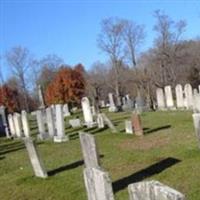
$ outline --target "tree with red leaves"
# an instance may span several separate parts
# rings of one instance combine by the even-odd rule
[[[62,103],[75,104],[79,104],[81,99],[83,96],[85,92],[85,85],[84,72],[84,68],[80,63],[73,68],[65,66],[62,66],[57,73],[54,79],[48,86],[45,93],[45,99],[48,105],[53,104],[59,103],[64,104]]]

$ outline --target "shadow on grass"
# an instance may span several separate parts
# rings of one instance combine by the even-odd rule
[[[4,159],[6,157],[2,156],[4,157],[0,157],[0,160]]]
[[[124,189],[130,184],[141,181],[149,177],[159,173],[172,166],[182,161],[177,159],[169,157],[161,161],[146,168],[128,176],[118,180],[114,182],[113,183],[113,189],[115,193],[119,192],[119,191]]]
[[[48,174],[49,176],[53,176],[57,174],[67,170],[71,170],[83,165],[84,163],[84,161],[82,160],[78,160],[80,161],[77,161],[73,163],[68,164],[55,169],[49,171]],[[105,155],[100,155],[100,158],[103,158],[104,156]]]
[[[171,128],[171,125],[166,125],[164,126],[159,127],[152,129],[146,128],[146,130],[142,129],[144,130],[144,134],[147,134],[155,132],[162,130]]]

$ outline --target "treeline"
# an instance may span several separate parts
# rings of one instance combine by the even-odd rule
[[[94,105],[98,104],[99,100],[107,100],[109,91],[116,95],[116,102],[120,107],[121,103],[121,97],[129,93],[131,97],[135,97],[139,94],[152,102],[155,100],[155,88],[158,87],[162,88],[167,85],[174,87],[178,83],[182,84],[189,83],[195,88],[200,84],[200,40],[196,38],[189,40],[184,39],[184,33],[187,27],[185,20],[174,21],[164,13],[160,11],[156,11],[154,15],[156,22],[153,28],[156,34],[154,41],[153,46],[145,52],[141,52],[141,47],[145,42],[146,35],[145,26],[141,25],[129,20],[116,18],[108,18],[103,20],[101,24],[101,31],[97,39],[99,49],[107,55],[108,61],[105,63],[98,61],[94,63],[90,70],[86,71],[82,65],[70,66],[65,63],[62,59],[55,55],[49,55],[39,60],[32,57],[28,49],[21,47],[16,47],[7,52],[4,58],[10,70],[12,70],[12,77],[5,81],[1,73],[0,103],[8,107],[10,112],[23,109],[30,110],[36,109],[38,105],[37,88],[39,84],[43,88],[46,104],[61,103],[68,102],[71,106],[80,104],[80,99],[85,95],[90,97]]]

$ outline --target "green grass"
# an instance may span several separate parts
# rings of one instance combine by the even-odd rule
[[[116,192],[115,194],[116,200],[123,200],[128,198],[127,184],[137,181],[148,180],[157,180],[174,188],[185,194],[188,200],[196,200],[200,199],[200,152],[194,132],[192,121],[192,117],[190,112],[150,112],[142,114],[143,127],[145,131],[145,136],[141,137],[124,134],[124,120],[130,118],[131,113],[108,113],[108,115],[118,129],[119,133],[112,133],[108,128],[103,130],[93,129],[83,129],[95,135],[101,156],[101,164],[104,169],[109,172]],[[79,129],[75,129],[67,128],[65,133],[70,134],[70,141],[65,143],[57,144],[50,141],[38,142],[38,148],[44,160],[47,171],[54,170],[54,174],[45,180],[40,179],[33,176],[33,172],[25,149],[23,143],[19,140],[8,140],[0,137],[0,200],[87,200],[82,174],[83,168],[82,157],[78,135]],[[37,133],[33,120],[33,133]]]

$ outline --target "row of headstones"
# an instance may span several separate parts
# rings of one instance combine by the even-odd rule
[[[53,138],[55,142],[60,142],[69,140],[67,135],[65,135],[65,129],[64,120],[63,109],[61,104],[57,104],[56,106],[55,104],[55,117],[52,107],[49,107],[45,109],[41,110],[37,110],[35,114],[36,114],[37,124],[39,133],[38,134],[38,138],[42,140],[45,139],[49,138]],[[11,114],[8,115],[8,120],[11,136],[15,138],[30,137],[31,135],[29,122],[28,117],[28,115],[26,111],[22,111],[21,114],[17,113]],[[46,124],[47,126],[48,131],[46,131]]]
[[[196,89],[193,90],[191,85],[190,84],[186,84],[183,89],[182,85],[178,84],[175,88],[176,100],[176,105],[175,105],[172,92],[172,89],[170,85],[164,87],[164,92],[162,88],[158,88],[156,89],[157,105],[159,110],[172,109],[172,110],[176,108],[181,109],[192,109],[196,112],[200,112],[200,95]]]
[[[145,102],[143,98],[139,95],[136,97],[135,102],[130,98],[128,94],[123,97],[122,98],[122,110],[125,111],[129,111],[134,109],[132,108],[134,108],[139,111],[141,111],[145,109],[147,109],[147,105],[145,105]],[[118,110],[118,108],[115,103],[113,94],[111,93],[108,94],[109,104],[109,112],[117,112]]]
[[[85,167],[83,171],[85,185],[87,193],[88,200],[115,200],[112,186],[112,182],[110,178],[109,173],[102,169],[99,159],[99,155],[96,143],[94,136],[86,133],[79,133],[80,140],[84,161]],[[164,185],[157,181],[143,181],[145,182],[140,182],[128,185],[129,199],[132,200],[138,199],[143,200],[149,199],[147,200],[185,200],[185,196],[179,192],[169,187]],[[24,139],[25,145],[36,177],[47,178],[48,175],[41,157],[37,149],[35,142],[29,137]]]

